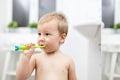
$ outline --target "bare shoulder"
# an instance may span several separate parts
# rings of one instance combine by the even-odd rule
[[[66,54],[63,54],[64,58],[64,60],[65,60],[70,64],[74,64],[73,58],[70,56]]]
[[[72,60],[72,57],[70,55],[64,54],[63,55],[64,57],[69,60]]]

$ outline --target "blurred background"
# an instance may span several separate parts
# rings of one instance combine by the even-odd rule
[[[74,61],[75,61],[76,71],[78,80],[112,80],[116,79],[119,80],[120,78],[120,74],[116,74],[115,70],[119,72],[120,72],[118,56],[119,46],[119,29],[115,26],[119,26],[120,18],[120,5],[119,7],[120,1],[118,0],[66,0],[0,0],[0,11],[1,9],[0,16],[0,80],[16,80],[16,73],[15,71],[18,63],[21,56],[22,51],[15,52],[14,49],[14,45],[18,45],[28,43],[30,42],[37,43],[37,28],[36,30],[38,20],[45,14],[49,12],[56,11],[64,13],[68,20],[69,26],[69,31],[68,36],[65,42],[61,47],[61,50],[72,57],[73,57]],[[34,71],[30,79],[30,80],[34,80]],[[36,49],[35,53],[40,53],[41,51]],[[112,45],[113,46],[118,46],[116,51],[116,47],[108,47]]]
[[[120,80],[120,53],[119,55],[120,51],[120,0],[102,0],[102,20],[104,23],[104,27],[101,32],[101,43],[102,45],[101,44],[102,58],[102,80]]]

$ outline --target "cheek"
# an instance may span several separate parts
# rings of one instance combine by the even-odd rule
[[[40,44],[40,42],[38,38],[37,43],[39,46]]]
[[[46,43],[49,47],[53,47],[53,48],[58,46],[59,44],[58,40],[54,39],[50,40],[52,39],[48,40],[47,39]]]
[[[40,45],[40,41],[38,36],[37,39],[37,44]]]
[[[55,46],[59,45],[60,41],[58,38],[51,38],[53,39],[49,38],[46,38],[45,40],[45,44],[47,44],[49,46]],[[39,46],[41,42],[39,39],[39,37],[37,42]]]
[[[46,40],[46,44],[47,44],[51,46],[53,43],[54,45],[54,40],[48,39]]]
[[[37,44],[40,45],[40,41],[38,39]]]

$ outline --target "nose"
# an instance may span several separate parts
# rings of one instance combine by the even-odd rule
[[[38,37],[38,42],[41,43],[45,42],[45,37],[42,35]]]

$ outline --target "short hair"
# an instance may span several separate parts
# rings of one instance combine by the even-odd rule
[[[50,12],[52,13],[48,13],[41,17],[38,23],[38,25],[41,24],[48,22],[55,19],[57,23],[59,33],[61,34],[64,33],[67,35],[68,31],[68,23],[66,18],[64,14],[57,12]]]

